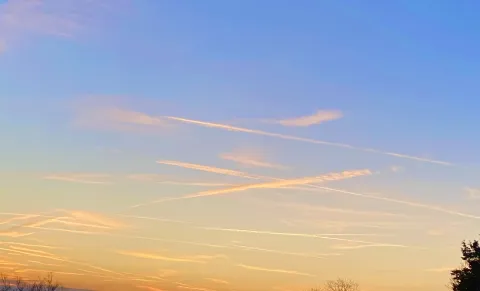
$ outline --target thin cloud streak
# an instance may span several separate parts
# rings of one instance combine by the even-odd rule
[[[118,250],[120,251],[116,251],[116,253],[123,255],[129,256],[146,259],[158,260],[165,261],[178,262],[199,263],[205,263],[205,260],[202,260],[198,258],[197,259],[193,258],[183,257],[185,258],[179,257],[181,258],[169,257],[150,253],[140,252],[128,251],[124,251]]]
[[[109,176],[111,175],[101,174],[56,174],[52,175],[46,176],[43,178],[46,180],[56,180],[58,181],[69,182],[87,184],[110,184],[110,182],[106,181],[98,181],[98,179],[103,179],[111,177]]]
[[[61,267],[62,267],[62,265],[56,264],[48,263],[32,260],[28,260],[28,262],[35,264],[43,265],[46,266]]]
[[[322,254],[314,254],[302,253],[288,252],[269,249],[254,247],[247,246],[236,244],[234,244],[235,248],[238,248],[246,250],[258,251],[262,252],[271,253],[277,254],[294,256],[311,258],[320,259],[324,259],[329,256],[336,256],[343,255],[338,253]]]
[[[99,225],[112,228],[121,228],[125,226],[124,224],[104,216],[104,215],[89,212],[85,211],[78,211],[64,210],[60,209],[57,211],[64,212],[70,215],[74,218]]]
[[[68,260],[58,257],[39,254],[26,252],[17,250],[4,248],[0,248],[0,250],[2,250],[25,255],[35,257],[48,259],[58,261],[68,262]]]
[[[308,183],[304,185],[318,190],[335,192],[365,198],[378,200],[395,203],[409,206],[413,207],[429,209],[435,211],[442,212],[447,214],[460,216],[470,218],[479,219],[480,217],[455,211],[450,210],[440,207],[432,205],[424,204],[402,200],[379,196],[360,193],[346,190],[327,187],[316,185],[308,184]],[[204,170],[204,166],[192,164],[188,164],[188,168],[198,170]],[[268,179],[278,181],[286,181],[283,179],[268,177],[261,177],[257,176],[253,179]],[[180,166],[185,163],[177,163],[173,162],[172,165]],[[146,204],[139,204],[141,205],[136,205],[132,208],[145,205]],[[169,200],[176,200],[182,198],[172,198]],[[229,171],[226,169],[221,169],[225,172]],[[166,199],[163,201],[167,201],[170,199]],[[249,175],[245,173],[245,175]]]
[[[353,170],[336,173],[331,173],[318,176],[306,177],[294,179],[283,179],[279,181],[267,182],[262,183],[241,185],[222,189],[205,191],[193,194],[175,198],[166,198],[153,201],[149,203],[135,205],[130,208],[137,208],[142,206],[171,201],[201,197],[218,195],[244,191],[252,189],[272,189],[293,186],[303,185],[313,183],[318,183],[328,181],[342,180],[344,179],[367,175],[371,175],[371,171],[367,169],[361,170]]]
[[[259,177],[252,175],[247,174],[239,171],[231,170],[208,166],[194,164],[175,161],[163,160],[161,161],[157,161],[158,164],[168,165],[172,166],[176,166],[184,168],[198,170],[213,173],[231,176],[250,179],[260,179]]]
[[[456,268],[450,267],[443,267],[441,268],[437,268],[427,269],[424,271],[431,272],[438,272],[436,273],[450,272]]]
[[[275,250],[264,249],[253,247],[244,246],[233,244],[235,245],[219,245],[215,244],[203,243],[188,241],[176,240],[159,238],[155,238],[140,236],[130,236],[126,235],[114,234],[114,236],[124,237],[125,238],[155,241],[170,243],[191,245],[196,246],[211,248],[220,249],[225,249],[238,250],[258,252],[273,253],[287,255],[305,257],[310,255],[307,254],[292,253]],[[319,258],[316,256],[319,256],[342,255],[337,253],[331,254],[312,254],[312,258]]]
[[[47,12],[45,8],[45,1],[36,1],[10,0],[0,4],[0,53],[10,48],[12,44],[31,35],[38,35],[51,36],[65,38],[71,38],[82,26],[77,18],[73,20],[70,14],[67,18],[68,12],[57,9]]]
[[[274,269],[266,268],[255,266],[248,265],[242,264],[237,264],[236,266],[246,269],[251,270],[269,272],[278,273],[294,275],[305,276],[311,277],[315,277],[314,275],[291,270]]]
[[[366,248],[385,247],[392,247],[392,245],[386,244],[366,244],[362,245],[354,245],[356,246],[342,245],[332,246],[331,248],[333,249],[346,250],[361,249]]]
[[[237,150],[230,153],[224,153],[219,155],[220,158],[224,160],[231,161],[243,166],[253,167],[266,168],[277,169],[282,170],[289,169],[285,165],[276,164],[265,161],[264,157],[259,153],[251,152],[244,150]]]
[[[160,184],[178,185],[183,186],[189,186],[212,187],[231,186],[235,184],[228,183],[224,183],[208,182],[202,181],[180,180],[175,180],[168,177],[162,175],[152,174],[133,174],[127,176],[127,178],[133,180],[141,182],[148,182]]]
[[[213,278],[204,278],[207,280],[218,284],[228,285],[231,284],[227,281],[219,279]]]
[[[349,214],[365,216],[377,216],[398,217],[403,217],[405,218],[410,216],[400,214],[387,212],[367,211],[356,210],[352,209],[327,207],[315,205],[306,204],[292,203],[277,203],[277,205],[281,207],[294,208],[298,209],[302,211],[325,212],[331,212],[345,214]]]
[[[453,166],[453,164],[445,161],[434,160],[430,159],[413,156],[402,154],[383,151],[372,149],[356,147],[351,145],[317,140],[275,133],[268,132],[264,131],[245,128],[231,126],[229,125],[195,120],[177,117],[169,116],[164,116],[163,118],[174,121],[190,124],[211,128],[215,128],[230,131],[247,133],[272,137],[284,139],[304,142],[331,146],[368,152],[386,155],[400,158],[407,159],[436,164],[447,166]]]
[[[142,285],[138,285],[135,287],[142,289],[144,289],[152,291],[164,291],[164,289],[161,289],[149,286]]]
[[[277,120],[264,120],[269,123],[279,124],[288,127],[306,127],[320,124],[325,122],[330,121],[336,120],[342,118],[343,116],[342,112],[338,110],[318,110],[317,112],[311,115],[293,118]]]
[[[145,220],[148,220],[160,222],[170,223],[189,224],[194,224],[191,222],[183,221],[168,219],[159,218],[151,217],[139,216],[131,215],[127,215],[119,214],[119,216],[130,218]]]
[[[204,227],[200,229],[218,231],[233,232],[242,233],[259,234],[281,236],[301,237],[310,238],[314,238],[328,240],[348,242],[353,243],[368,244],[370,245],[375,244],[379,244],[379,243],[357,240],[347,239],[343,238],[331,237],[335,235],[329,234],[312,234],[296,233],[276,232],[255,230],[241,229],[218,228],[208,227]],[[410,246],[408,246],[397,244],[382,244],[380,245],[387,245],[393,247],[406,248]]]
[[[16,242],[4,241],[0,241],[0,244],[15,245],[25,246],[30,247],[44,248],[49,249],[66,249],[65,247],[61,247],[46,245],[32,244]]]
[[[422,208],[454,215],[465,217],[467,218],[480,219],[480,216],[477,216],[451,210],[450,210],[437,206],[401,200],[385,197],[369,195],[350,191],[332,188],[320,186],[315,186],[318,188],[334,192],[341,193],[361,197],[390,202],[406,205],[413,207]]]

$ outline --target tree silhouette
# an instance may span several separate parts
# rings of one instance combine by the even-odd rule
[[[62,289],[59,284],[54,282],[52,273],[48,273],[46,277],[40,278],[34,282],[28,283],[23,280],[19,277],[17,277],[14,279],[9,279],[9,277],[3,274],[0,274],[0,291],[59,291]]]
[[[340,278],[336,280],[331,280],[327,281],[323,287],[319,288],[313,288],[309,291],[360,291],[359,286],[355,281],[348,279],[344,279]]]
[[[462,242],[462,246],[461,250],[462,254],[463,265],[461,268],[451,271],[451,287],[453,291],[480,291],[480,246],[478,241],[474,240],[473,242],[469,242],[468,244],[464,241]]]

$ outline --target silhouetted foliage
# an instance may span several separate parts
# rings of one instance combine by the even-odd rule
[[[0,273],[0,291],[60,291],[62,288],[58,283],[53,281],[53,275],[50,273],[45,277],[29,283],[23,280],[19,277],[13,279],[7,278],[9,277]]]
[[[473,242],[469,242],[468,244],[464,241],[462,242],[462,246],[461,250],[462,254],[463,265],[461,268],[451,271],[451,287],[453,291],[480,291],[480,246],[478,241],[474,240]]]
[[[323,287],[317,288],[313,288],[309,291],[359,291],[359,285],[355,282],[353,280],[340,278],[336,280],[331,280],[327,281]]]

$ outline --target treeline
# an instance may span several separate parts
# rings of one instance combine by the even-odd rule
[[[40,278],[36,280],[32,281],[28,281],[24,280],[20,277],[13,278],[9,278],[7,275],[1,274],[0,275],[1,280],[0,285],[0,291],[61,291],[62,287],[56,282],[54,282],[52,273],[48,273],[44,278]]]

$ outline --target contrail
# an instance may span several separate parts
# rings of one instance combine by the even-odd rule
[[[276,269],[272,269],[254,266],[247,265],[241,264],[237,264],[238,267],[241,267],[247,269],[259,271],[271,272],[278,273],[287,274],[298,275],[302,276],[315,277],[314,275],[306,273],[304,273],[296,271],[288,270]]]
[[[218,228],[208,227],[204,227],[200,229],[219,231],[234,232],[246,233],[271,235],[284,236],[302,237],[311,238],[315,238],[329,240],[358,243],[371,245],[372,244],[395,247],[407,248],[409,246],[394,244],[381,244],[373,242],[340,238],[323,235],[312,234],[294,233],[275,232],[267,231],[254,230],[238,229]]]
[[[170,165],[185,168],[199,170],[214,173],[221,174],[238,177],[252,179],[259,179],[259,177],[251,175],[238,171],[208,166],[198,165],[187,163],[175,161],[163,160],[165,161],[157,161],[158,164]]]
[[[141,206],[170,201],[209,196],[238,192],[252,189],[279,188],[291,186],[302,185],[327,181],[338,180],[372,174],[368,169],[361,170],[345,171],[338,173],[331,173],[320,176],[305,177],[294,179],[285,179],[268,182],[252,184],[240,185],[227,188],[205,191],[175,198],[165,198],[153,201],[149,203],[135,205],[130,208],[137,208]]]
[[[480,219],[480,216],[473,215],[446,209],[441,207],[425,204],[401,200],[385,197],[370,195],[355,192],[344,190],[326,187],[314,185],[312,185],[316,188],[322,189],[335,192],[356,196],[373,199],[396,203],[410,206],[419,208],[423,208],[435,211],[442,212],[449,214],[456,215],[468,218]]]
[[[321,186],[308,183],[304,185],[306,186],[317,190],[322,192],[325,190],[345,194],[360,197],[378,200],[400,204],[409,206],[414,207],[427,209],[435,211],[441,212],[452,215],[456,215],[468,218],[480,219],[480,217],[478,216],[450,210],[440,207],[432,205],[424,204],[402,200],[385,197],[371,195],[339,189]],[[256,178],[266,179],[270,180],[279,181],[285,181],[285,179],[274,178],[272,177],[257,176]],[[193,169],[200,170],[204,170],[201,165],[189,164],[188,168]],[[173,200],[180,199],[182,198],[169,198]],[[223,169],[224,172],[228,171],[227,169]],[[174,165],[180,166],[180,163]],[[243,173],[247,176],[249,174]]]
[[[206,127],[213,128],[221,129],[229,131],[240,132],[266,136],[284,139],[304,142],[331,146],[362,151],[391,156],[399,158],[408,159],[423,162],[442,165],[447,166],[455,166],[452,163],[444,161],[435,160],[413,156],[402,154],[371,149],[352,146],[347,144],[330,142],[311,139],[275,133],[267,132],[264,131],[232,126],[223,124],[208,122],[201,121],[177,117],[169,116],[164,116],[163,118],[170,120]]]

